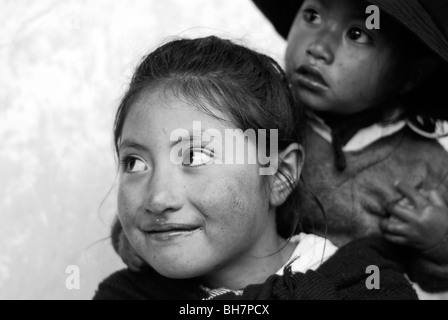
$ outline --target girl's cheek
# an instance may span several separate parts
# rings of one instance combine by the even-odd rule
[[[204,215],[210,218],[216,217],[220,211],[227,210],[229,199],[230,201],[229,195],[224,186],[226,180],[222,179],[220,181],[210,179],[206,184],[204,184],[199,188],[195,190],[191,188],[190,198],[194,204],[196,204],[200,211],[202,211]]]
[[[135,197],[135,194],[130,187],[120,185],[118,193],[118,208],[120,219],[122,223],[126,223],[132,219],[138,203],[141,201]]]
[[[203,212],[207,213],[206,220],[206,230],[208,233],[210,241],[216,243],[227,243],[230,234],[235,239],[239,239],[246,236],[251,227],[251,208],[248,208],[248,200],[244,193],[239,189],[231,185],[227,186],[205,192],[204,197],[206,200],[201,203]]]
[[[127,198],[125,194],[122,190],[121,187],[118,193],[118,203],[117,201],[118,208],[118,212],[120,219],[122,222],[123,223],[126,218],[128,210],[128,203]]]
[[[235,223],[236,219],[241,222],[248,216],[251,209],[250,205],[253,194],[257,194],[257,190],[254,184],[253,177],[242,172],[236,171],[231,174],[221,174],[219,178],[213,179],[209,179],[203,184],[203,188],[199,190],[190,189],[190,199],[194,205],[204,214],[209,221],[220,221],[223,225]]]

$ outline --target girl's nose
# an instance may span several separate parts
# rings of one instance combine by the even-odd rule
[[[324,62],[325,64],[329,64],[333,63],[334,59],[334,45],[335,47],[334,35],[330,34],[330,32],[325,31],[320,33],[316,39],[310,43],[307,49],[306,53],[310,56],[317,60]]]
[[[176,175],[176,169],[171,167],[164,170],[157,170],[151,178],[148,187],[148,191],[145,210],[149,213],[154,214],[166,214],[180,210],[182,208],[183,202],[182,197],[184,189],[180,180]]]

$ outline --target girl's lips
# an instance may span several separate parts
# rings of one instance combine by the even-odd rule
[[[201,227],[197,225],[181,224],[165,224],[157,225],[157,224],[143,230],[148,237],[157,241],[167,241],[175,239],[175,238],[188,236],[192,234],[197,231],[201,230]]]
[[[328,89],[329,87],[319,71],[312,67],[304,65],[304,66],[299,67],[296,71],[295,77],[295,81],[301,85],[313,90],[318,91],[323,91]]]
[[[200,227],[201,226],[193,224],[177,223],[152,223],[150,226],[143,228],[144,231],[150,233],[157,233],[175,231],[190,231],[194,229],[196,229]]]

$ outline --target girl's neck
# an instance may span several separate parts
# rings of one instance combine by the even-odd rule
[[[270,239],[267,233],[264,238],[259,240],[264,242],[263,247],[264,249],[254,253],[246,253],[231,265],[219,270],[214,270],[213,275],[203,279],[205,286],[212,289],[219,288],[224,288],[232,290],[238,290],[243,289],[249,285],[254,284],[259,284],[265,282],[268,277],[274,274],[284,266],[290,258],[297,244],[292,243],[278,236],[277,231],[274,229],[275,235]]]

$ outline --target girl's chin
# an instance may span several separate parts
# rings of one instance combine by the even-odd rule
[[[149,263],[153,268],[156,271],[163,276],[172,279],[189,279],[196,278],[201,276],[205,273],[203,268],[196,268],[194,263],[190,263],[186,262],[181,264],[177,263],[174,265],[172,265],[173,261],[166,261],[166,263],[159,263],[163,261],[163,259],[157,263]]]
[[[160,274],[166,277],[176,279],[181,279],[194,278],[202,275],[207,272],[207,266],[211,264],[209,259],[213,259],[213,255],[202,245],[197,242],[186,242],[177,245],[153,248],[155,247],[146,247],[146,254],[143,255],[143,259],[155,270]]]

